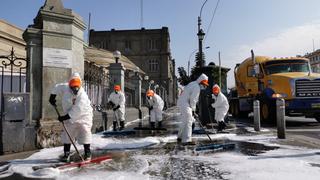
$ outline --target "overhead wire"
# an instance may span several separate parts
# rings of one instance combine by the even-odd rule
[[[219,5],[220,0],[217,0],[217,2],[212,16],[207,30],[206,35],[204,39],[205,42],[206,38],[206,36],[207,38],[210,31],[211,26],[216,13]]]

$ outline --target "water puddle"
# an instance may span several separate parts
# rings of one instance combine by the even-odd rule
[[[311,166],[320,168],[320,164],[314,163],[309,163]]]
[[[222,179],[231,173],[217,168],[217,164],[214,162],[206,161],[197,157],[203,153],[202,157],[215,155],[213,154],[226,151],[231,152],[229,151],[238,152],[250,156],[256,156],[267,151],[279,148],[275,146],[267,146],[262,144],[237,141],[202,141],[197,143],[197,145],[212,144],[212,143],[221,144],[226,143],[231,144],[235,144],[234,148],[225,150],[222,149],[217,151],[197,152],[194,151],[195,146],[188,146],[183,149],[177,149],[177,143],[174,142],[162,144],[141,149],[120,150],[102,150],[94,152],[95,155],[108,153],[112,156],[112,160],[100,165],[98,169],[103,171],[118,172],[135,172],[150,176],[150,179]],[[319,164],[310,164],[314,166],[319,166]]]

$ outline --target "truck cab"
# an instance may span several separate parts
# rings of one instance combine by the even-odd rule
[[[264,56],[259,56],[252,58],[248,58],[240,64],[236,66],[234,72],[236,84],[235,92],[232,93],[237,95],[230,98],[230,113],[236,116],[246,115],[252,111],[253,104],[253,100],[257,99],[260,100],[261,119],[265,121],[274,121],[276,117],[276,107],[275,102],[277,98],[281,98],[285,99],[286,104],[286,115],[291,116],[299,116],[313,117],[320,121],[320,74],[316,73],[312,73],[309,61],[308,59],[300,57],[272,58]]]

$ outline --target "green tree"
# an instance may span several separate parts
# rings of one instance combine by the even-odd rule
[[[201,53],[197,52],[195,57],[195,61],[196,65],[194,66],[199,67],[200,67],[200,64],[203,64],[204,66],[205,62],[205,55],[202,51],[202,60],[200,60],[200,54]]]
[[[180,77],[178,78],[178,82],[182,85],[184,86],[188,84],[190,82],[190,78],[187,74],[184,68],[185,67],[178,67],[178,72]]]

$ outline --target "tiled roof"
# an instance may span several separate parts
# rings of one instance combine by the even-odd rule
[[[108,67],[110,63],[114,63],[115,61],[114,56],[113,58],[113,53],[109,51],[103,49],[99,49],[94,47],[85,47],[85,60],[90,62],[94,62],[97,65],[105,67]],[[122,55],[120,59],[119,60],[124,66],[127,69],[133,71],[135,71],[137,66],[131,61],[126,57]],[[143,72],[140,68],[139,72],[143,74],[145,74],[145,72]]]

